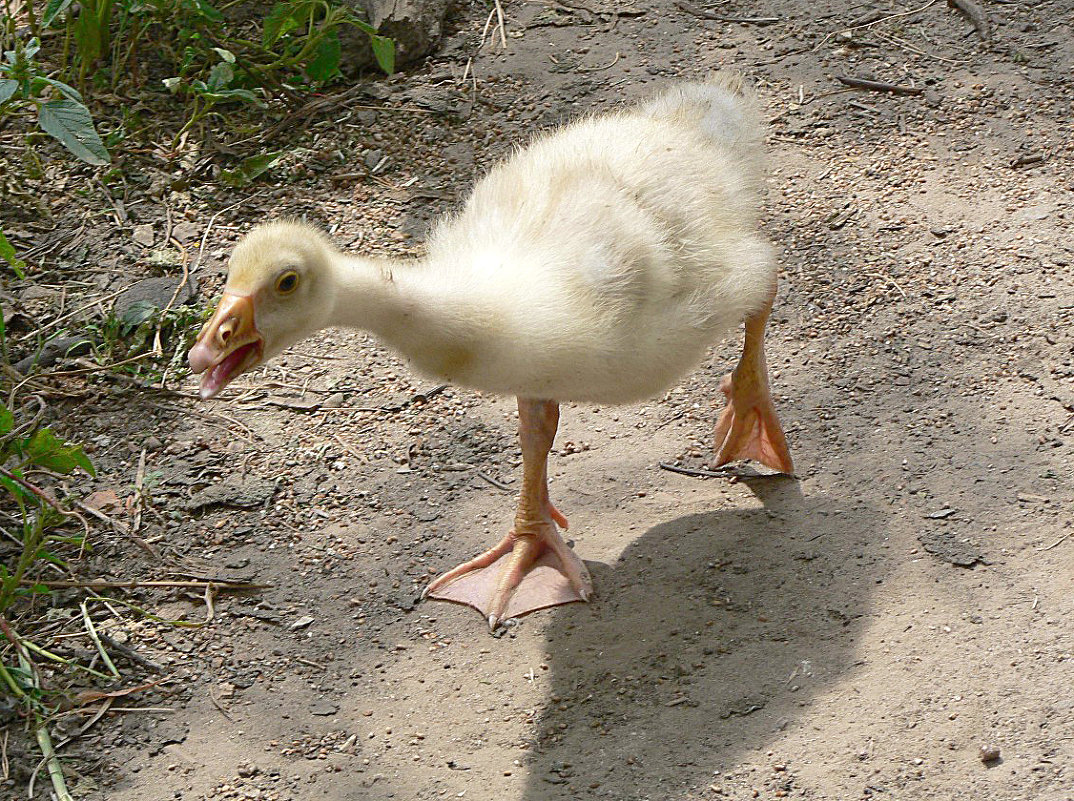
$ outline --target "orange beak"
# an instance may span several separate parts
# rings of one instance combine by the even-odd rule
[[[203,399],[213,398],[234,378],[259,363],[263,355],[264,340],[256,328],[253,297],[225,291],[213,316],[203,328],[197,341],[188,354],[190,369],[194,374],[203,373],[200,394]]]

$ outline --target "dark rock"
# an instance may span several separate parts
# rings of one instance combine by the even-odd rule
[[[144,314],[148,316],[152,311],[166,308],[175,294],[175,298],[172,307],[190,302],[196,295],[197,285],[193,277],[189,278],[186,285],[181,285],[181,278],[173,276],[164,276],[137,281],[115,299],[112,312],[120,319],[131,324],[138,324],[142,320],[136,319]]]
[[[762,696],[756,695],[752,695],[740,699],[728,705],[720,714],[720,718],[725,719],[732,717],[745,717],[764,708],[768,700]]]
[[[947,507],[946,507],[937,511],[931,512],[926,515],[927,518],[937,520],[945,519],[955,514],[957,510]]]
[[[261,671],[256,669],[240,671],[230,678],[230,682],[238,689],[248,689],[255,683],[260,675]]]
[[[949,530],[923,531],[918,536],[919,541],[926,551],[953,565],[964,567],[972,567],[979,563],[988,564],[980,548],[954,532]]]
[[[267,479],[249,478],[244,481],[231,479],[207,487],[193,494],[185,505],[186,509],[192,511],[216,505],[232,506],[246,508],[261,506],[270,500],[275,491],[276,483]]]
[[[329,701],[323,700],[319,700],[310,705],[310,714],[317,716],[331,716],[336,714],[339,710],[339,705]]]
[[[92,346],[92,341],[84,336],[74,336],[54,339],[47,342],[35,353],[22,359],[15,363],[14,367],[19,373],[26,374],[35,367],[42,369],[50,367],[61,359],[84,355],[89,352]]]
[[[430,54],[439,45],[443,32],[443,27],[450,0],[345,0],[344,4],[360,14],[383,36],[393,39],[396,44],[396,65],[401,66],[418,60]],[[376,65],[367,35],[356,29],[342,32],[341,39],[344,49],[344,58],[354,67],[371,67]]]
[[[363,159],[365,165],[368,169],[372,170],[378,166],[384,157],[383,151],[378,149],[374,149],[366,152]]]
[[[173,227],[172,236],[180,242],[184,244],[193,241],[200,236],[201,232],[200,226],[192,222],[180,222]]]

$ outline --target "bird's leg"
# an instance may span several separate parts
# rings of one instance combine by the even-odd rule
[[[550,502],[547,484],[547,460],[558,426],[559,408],[556,402],[527,400],[519,398],[519,435],[523,457],[523,482],[513,529],[493,548],[437,578],[425,589],[424,596],[466,604],[480,610],[493,629],[502,620],[539,609],[575,601],[587,601],[593,589],[587,568],[558,534],[557,525],[567,528],[567,520]]]
[[[746,319],[744,349],[739,363],[731,375],[722,379],[721,388],[727,399],[727,405],[717,423],[715,433],[716,467],[740,459],[753,459],[781,473],[793,474],[793,465],[787,443],[770,395],[764,348],[764,332],[774,297],[774,291],[764,308]]]

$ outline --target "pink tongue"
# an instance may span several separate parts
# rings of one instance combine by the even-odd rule
[[[256,346],[254,342],[239,348],[230,354],[220,363],[206,373],[201,380],[200,393],[202,399],[208,399],[216,396],[233,377],[233,373],[240,367],[247,354]]]

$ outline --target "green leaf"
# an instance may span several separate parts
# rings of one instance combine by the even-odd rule
[[[81,446],[73,446],[73,450],[72,454],[81,468],[90,476],[96,476],[96,470],[90,459],[85,454]]]
[[[13,79],[0,79],[0,105],[11,99],[18,89],[19,83]]]
[[[72,4],[74,0],[49,0],[42,15],[42,22],[45,27],[50,27],[57,17],[67,11]]]
[[[377,35],[377,29],[363,20],[349,13],[347,13],[343,18],[344,21],[356,27],[371,36]]]
[[[9,494],[18,501],[21,506],[22,501],[32,500],[33,496],[31,493],[16,482],[4,476],[0,476],[0,485],[8,490]]]
[[[66,567],[66,563],[63,559],[44,549],[39,549],[35,555],[35,560],[44,560],[62,567]]]
[[[375,58],[379,66],[386,74],[390,75],[394,73],[395,61],[395,41],[387,37],[376,35],[370,35],[370,44]]]
[[[54,79],[45,77],[40,80],[56,88],[65,96],[81,104],[85,102],[79,92],[69,85]]]
[[[348,14],[343,19],[348,23],[358,28],[369,36],[371,48],[378,65],[385,73],[390,75],[394,73],[395,61],[395,42],[390,38],[378,35],[376,29],[367,22]]]
[[[213,6],[203,0],[193,0],[192,5],[196,8],[203,18],[209,21],[218,23],[225,21],[222,13]]]
[[[341,49],[339,40],[335,31],[329,31],[321,37],[312,57],[305,67],[305,73],[311,81],[323,84],[340,74]]]
[[[227,89],[234,77],[234,71],[230,64],[226,62],[221,62],[214,65],[211,70],[207,83],[208,91],[215,92],[220,90]]]
[[[87,10],[89,13],[80,13],[74,19],[71,29],[77,55],[77,59],[83,69],[93,64],[104,54],[109,30],[107,23],[102,25],[96,14]]]
[[[213,47],[212,50],[216,52],[220,56],[222,60],[230,64],[234,64],[236,60],[234,53],[223,48]]]
[[[280,2],[273,6],[263,23],[262,43],[264,47],[269,48],[278,41],[280,37],[300,26],[305,15],[306,9],[304,3]]]
[[[236,169],[221,171],[220,177],[223,182],[234,187],[241,187],[247,185],[276,164],[282,156],[282,151],[251,156],[243,160]]]
[[[178,76],[162,79],[162,83],[169,92],[175,93],[182,82],[182,78]]]
[[[120,318],[122,323],[130,329],[136,328],[143,323],[151,319],[158,309],[157,304],[149,300],[142,300],[131,304],[124,312]]]
[[[217,91],[212,91],[200,81],[195,81],[192,85],[198,95],[203,98],[215,102],[220,102],[237,101],[248,102],[260,107],[264,105],[252,91],[245,89],[224,89]]]
[[[69,98],[62,98],[39,103],[39,126],[47,133],[55,138],[77,157],[90,164],[99,165],[110,163],[110,157],[95,129],[91,115],[85,106]]]
[[[80,446],[69,445],[60,440],[47,428],[36,430],[24,447],[27,458],[34,464],[59,473],[68,474],[79,466],[92,475],[96,474],[92,464],[83,452]]]
[[[15,249],[7,239],[2,230],[0,230],[0,260],[4,261],[20,279],[25,278],[25,262],[17,258]],[[2,333],[2,327],[0,327],[0,333]]]
[[[14,417],[11,411],[6,406],[0,405],[0,435],[8,433],[13,428],[14,422]]]

